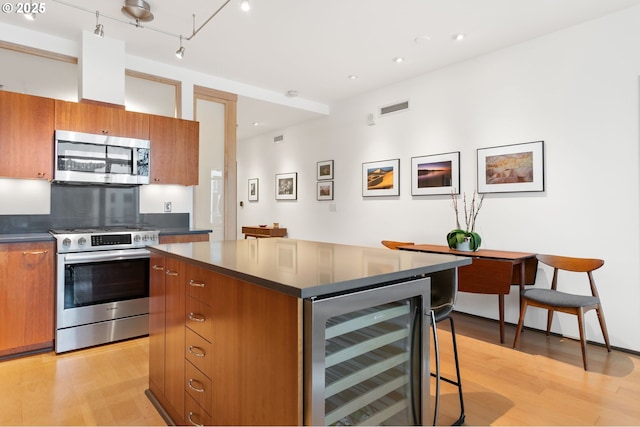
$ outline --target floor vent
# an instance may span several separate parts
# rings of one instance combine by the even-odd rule
[[[279,143],[283,141],[284,140],[284,136],[282,135],[278,135],[273,138],[274,143]]]
[[[409,101],[406,101],[402,102],[380,108],[380,116],[385,116],[385,115],[401,111],[406,110],[409,108]]]

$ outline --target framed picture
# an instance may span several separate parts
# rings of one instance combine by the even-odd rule
[[[297,172],[292,173],[276,174],[276,200],[297,200]]]
[[[322,161],[317,163],[317,180],[332,180],[334,176],[334,160],[328,160],[326,161]]]
[[[333,200],[333,181],[321,181],[317,183],[317,200],[321,201],[324,200]]]
[[[248,200],[251,201],[258,201],[259,182],[258,178],[253,178],[248,180]]]
[[[362,168],[362,189],[364,197],[377,196],[397,196],[400,194],[399,183],[399,159],[391,159],[382,161],[363,163]]]
[[[477,153],[478,193],[519,192],[529,192],[544,191],[544,152],[543,141],[532,142],[478,149]]]
[[[412,157],[411,164],[412,195],[416,196],[423,195],[442,195],[459,194],[460,190],[460,152],[453,152],[441,154],[416,157]]]

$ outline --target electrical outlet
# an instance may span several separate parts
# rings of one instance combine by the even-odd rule
[[[172,203],[173,202],[168,201],[164,202],[164,212],[167,213],[171,212],[172,210]]]

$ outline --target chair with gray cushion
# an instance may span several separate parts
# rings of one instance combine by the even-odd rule
[[[526,312],[528,306],[540,307],[548,310],[547,327],[547,335],[549,335],[554,311],[572,314],[577,316],[581,344],[584,370],[588,369],[586,350],[584,315],[587,311],[595,310],[597,315],[605,342],[607,350],[611,351],[604,315],[592,272],[603,265],[605,261],[598,259],[565,257],[549,255],[536,255],[539,261],[554,268],[551,289],[534,288],[523,291],[520,316],[514,340],[513,347],[515,348],[518,342],[523,325]],[[572,272],[586,273],[588,277],[591,291],[591,295],[569,293],[558,290],[558,276],[560,270]]]

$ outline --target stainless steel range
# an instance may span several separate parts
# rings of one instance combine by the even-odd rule
[[[149,292],[149,253],[144,246],[158,244],[158,231],[133,227],[106,227],[101,228],[50,230],[57,241],[56,328],[55,351],[59,353],[148,334]]]

